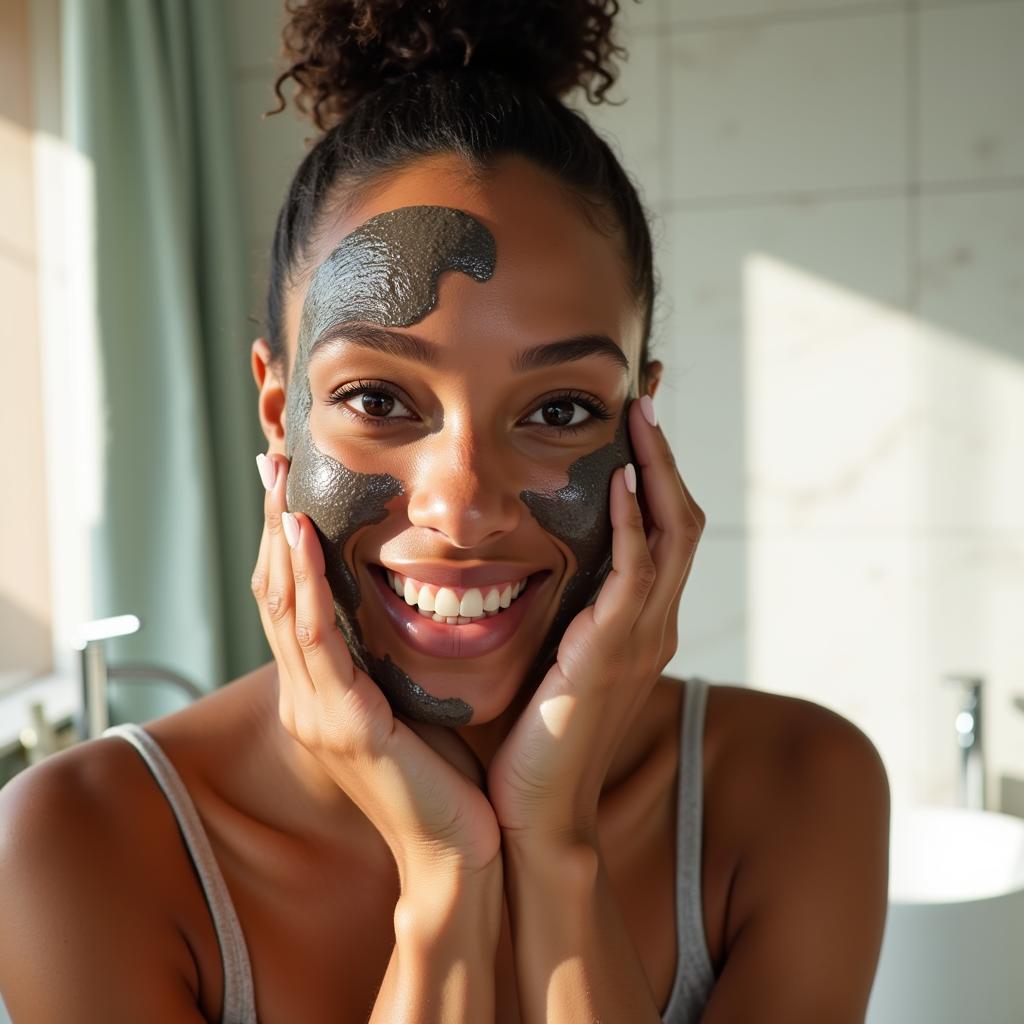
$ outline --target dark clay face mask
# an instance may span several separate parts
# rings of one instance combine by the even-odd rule
[[[353,321],[392,327],[410,326],[422,320],[437,304],[437,281],[442,272],[455,269],[483,283],[493,275],[496,259],[495,237],[478,221],[461,210],[437,206],[408,206],[377,215],[347,235],[314,274],[303,307],[295,360],[287,396],[287,453],[291,461],[287,487],[288,509],[306,514],[315,525],[325,554],[326,576],[333,594],[336,620],[357,665],[379,684],[396,714],[449,727],[469,724],[474,708],[458,698],[439,699],[426,692],[395,663],[388,652],[370,652],[364,644],[356,614],[362,598],[357,578],[343,557],[344,546],[359,529],[387,518],[387,501],[406,492],[402,482],[391,475],[357,473],[316,448],[308,426],[312,400],[307,369],[312,345],[326,330]],[[612,443],[573,462],[569,469],[567,485],[552,493],[522,491],[519,495],[542,527],[569,547],[577,561],[577,571],[566,584],[558,611],[523,684],[534,688],[552,662],[562,635],[574,616],[594,599],[611,566],[611,528],[608,505],[609,482],[614,469],[632,459],[626,419],[627,401]]]

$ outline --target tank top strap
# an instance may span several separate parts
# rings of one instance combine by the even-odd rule
[[[686,681],[682,712],[678,773],[676,882],[676,910],[678,957],[676,976],[663,1019],[666,1024],[695,1024],[699,1021],[715,980],[703,923],[702,888],[703,764],[703,742],[708,682],[698,677],[691,677]]]
[[[222,1024],[256,1024],[254,989],[248,952],[239,920],[211,846],[194,804],[179,774],[156,740],[140,724],[128,723],[109,727],[102,733],[103,737],[118,736],[132,744],[142,757],[170,805],[199,878],[215,929],[224,967],[224,987]]]

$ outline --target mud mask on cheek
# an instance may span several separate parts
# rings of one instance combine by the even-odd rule
[[[564,588],[558,611],[529,673],[526,683],[532,690],[554,660],[560,640],[574,617],[585,607],[594,601],[611,567],[610,480],[615,469],[634,459],[628,431],[628,410],[631,402],[627,399],[615,434],[611,443],[573,462],[569,468],[567,484],[554,493],[522,491],[520,497],[543,528],[568,546],[575,558],[577,569]]]
[[[405,492],[401,481],[387,474],[359,474],[317,449],[308,428],[312,399],[307,369],[313,343],[327,330],[349,322],[367,322],[385,326],[409,326],[422,320],[437,304],[437,279],[445,270],[458,270],[483,283],[493,275],[497,253],[493,236],[478,220],[459,210],[436,206],[411,206],[374,216],[347,236],[315,272],[304,303],[295,360],[287,400],[287,452],[291,460],[287,490],[288,509],[306,514],[316,527],[324,551],[327,579],[334,597],[335,618],[356,664],[378,683],[396,714],[451,727],[469,723],[474,709],[460,698],[436,699],[417,684],[386,654],[380,659],[365,647],[356,615],[362,598],[358,582],[342,556],[347,541],[361,528],[385,519],[387,501]],[[568,484],[553,494],[522,491],[521,497],[543,528],[567,544],[577,559],[577,571],[566,587],[556,616],[531,669],[529,683],[534,686],[554,656],[562,634],[573,617],[594,598],[610,567],[609,481],[614,468],[631,458],[624,412],[614,442],[572,463]]]

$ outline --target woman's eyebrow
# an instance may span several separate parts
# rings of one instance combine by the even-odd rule
[[[414,335],[390,330],[382,326],[363,323],[347,322],[333,325],[325,330],[312,344],[308,358],[310,362],[320,349],[343,343],[352,344],[386,354],[432,366],[439,362],[438,347]],[[596,355],[611,360],[629,375],[629,361],[622,349],[606,334],[584,334],[541,344],[518,351],[511,360],[511,368],[516,372],[526,372]]]

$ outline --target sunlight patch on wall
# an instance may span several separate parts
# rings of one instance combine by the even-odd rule
[[[753,685],[823,703],[856,722],[873,740],[886,762],[895,799],[953,803],[958,759],[951,730],[958,693],[941,682],[945,672],[975,671],[991,676],[993,706],[1005,701],[1010,661],[1023,659],[1006,620],[1024,621],[1024,534],[1008,532],[1024,523],[1024,484],[1018,465],[1024,439],[1024,366],[978,342],[959,337],[763,253],[753,253],[744,264],[744,381],[747,398],[748,592],[748,657]],[[998,750],[992,730],[989,774],[1024,759],[1006,746]]]
[[[71,639],[80,623],[92,617],[91,531],[103,519],[103,394],[95,299],[96,259],[93,164],[60,138],[41,132],[35,135],[36,211],[39,242],[40,319],[44,374],[44,404],[53,572],[61,577],[54,589],[53,621],[55,656],[61,667],[72,669]]]

